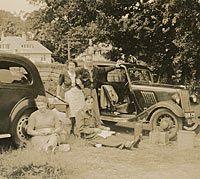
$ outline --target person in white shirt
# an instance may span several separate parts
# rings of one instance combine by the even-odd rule
[[[59,77],[57,88],[57,96],[60,98],[64,98],[65,101],[69,103],[69,110],[67,110],[67,117],[69,117],[72,123],[72,126],[71,133],[74,134],[75,117],[77,112],[78,111],[83,107],[84,103],[84,95],[82,91],[79,87],[78,84],[79,84],[78,82],[76,70],[77,64],[75,61],[71,60],[70,59],[67,63],[67,69],[62,72]],[[64,92],[64,96],[63,94]],[[79,81],[80,83],[80,80]]]

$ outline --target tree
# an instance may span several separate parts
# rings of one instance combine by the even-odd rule
[[[20,18],[15,16],[11,13],[3,10],[0,10],[0,32],[2,32],[3,31],[5,35],[17,36],[22,34],[22,33],[25,29],[24,23]]]
[[[62,0],[58,1],[46,1],[46,8],[39,11],[41,12],[37,17],[36,14],[31,14],[30,17],[27,17],[27,21],[29,19],[33,22],[32,26],[34,27],[35,35],[36,33],[35,39],[38,40],[50,48],[53,52],[54,59],[63,63],[67,60],[68,46],[68,42],[70,39],[70,46],[71,50],[70,51],[73,56],[83,51],[88,43],[89,38],[93,38],[94,36],[93,34],[97,35],[98,34],[96,30],[98,30],[96,24],[92,22],[95,20],[96,16],[93,6],[95,6],[95,3],[90,3],[90,1],[78,0],[70,0],[68,1]],[[34,18],[36,20],[32,21]]]
[[[53,54],[57,61],[66,62],[68,49],[67,42],[69,38],[73,40],[71,44],[71,51],[74,56],[84,50],[88,44],[88,39],[92,39],[94,43],[105,42],[111,44],[113,48],[109,55],[113,61],[123,57],[127,60],[130,57],[134,56],[138,59],[143,61],[155,67],[155,72],[159,75],[160,79],[164,79],[168,83],[183,84],[200,78],[200,73],[198,69],[200,67],[199,56],[200,40],[199,42],[200,32],[200,13],[199,15],[200,4],[198,0],[165,0],[161,1],[157,0],[152,1],[146,0],[83,0],[60,0],[56,1],[50,0],[29,0],[35,3],[45,3],[46,7],[40,10],[40,14],[35,21],[36,38],[40,40],[44,44],[53,50]]]
[[[135,1],[128,5],[127,7],[118,1],[117,0],[108,2],[114,2],[117,10],[116,5],[119,5],[121,9],[117,16],[117,11],[113,10],[112,7],[112,3],[107,3],[103,10],[103,11],[109,13],[106,16],[113,21],[109,24],[109,28],[112,33],[110,36],[110,40],[118,49],[122,49],[122,53],[128,58],[130,56],[134,56],[155,67],[157,73],[162,77],[166,77],[168,83],[173,82],[182,84],[188,81],[191,81],[192,75],[191,75],[196,67],[199,66],[199,40],[195,40],[200,37],[199,30],[199,14],[198,10],[200,6],[199,2],[195,0],[190,1],[188,0],[181,1],[177,0],[169,1],[160,1],[154,0],[153,2],[145,1]],[[197,73],[196,76],[200,75],[199,74],[196,68]],[[110,13],[108,9],[112,9]]]

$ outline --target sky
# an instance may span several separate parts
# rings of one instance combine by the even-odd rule
[[[10,11],[8,12],[10,12],[18,15],[23,14],[27,12],[32,12],[34,10],[38,9],[38,6],[30,5],[27,0],[0,0],[0,10]]]

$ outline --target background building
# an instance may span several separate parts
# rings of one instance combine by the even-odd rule
[[[93,45],[91,39],[89,42],[89,47],[82,53],[78,55],[75,59],[77,61],[82,61],[87,57],[85,56],[91,55],[93,59],[93,61],[108,61],[110,60],[106,58],[105,55],[107,53],[111,50],[112,50],[112,46],[110,45],[108,45],[104,43],[100,43],[97,45]]]
[[[0,44],[0,52],[7,52],[16,54],[21,55],[28,58],[33,62],[35,63],[39,62],[46,63],[51,63],[51,56],[52,52],[45,47],[43,45],[36,41],[31,40],[27,40],[25,32],[24,34],[23,32],[21,37],[15,36],[7,36],[5,37],[3,32],[2,32]]]

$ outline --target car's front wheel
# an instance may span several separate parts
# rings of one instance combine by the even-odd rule
[[[15,118],[12,124],[11,131],[12,136],[14,144],[18,147],[23,144],[27,143],[27,141],[28,141],[30,137],[27,133],[27,128],[29,115],[30,116],[34,110],[32,109],[28,109],[30,110],[20,111],[18,114]]]
[[[182,129],[182,122],[181,118],[177,116],[169,110],[167,109],[157,109],[159,110],[155,111],[151,117],[152,126],[153,130],[163,132],[169,132],[169,139],[174,139],[176,136],[178,131]]]

